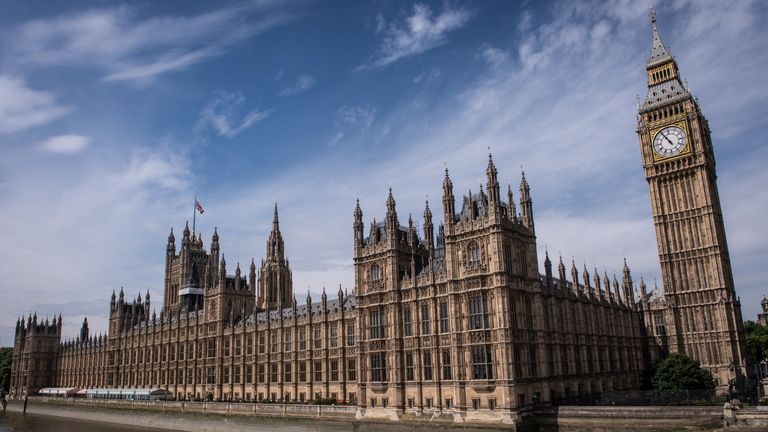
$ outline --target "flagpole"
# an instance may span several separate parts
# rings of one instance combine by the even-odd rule
[[[197,200],[196,199],[196,194],[194,198],[193,209],[193,227],[192,234],[194,238],[195,230],[195,224],[197,208],[196,207]]]

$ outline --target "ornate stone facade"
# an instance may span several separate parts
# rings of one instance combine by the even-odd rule
[[[667,296],[649,295],[641,278],[637,301],[633,280],[625,259],[621,279],[570,266],[569,275],[561,257],[555,273],[548,254],[539,270],[531,190],[523,173],[517,206],[510,187],[504,200],[493,159],[489,156],[484,190],[461,197],[459,209],[447,169],[443,181],[443,223],[435,228],[431,207],[426,203],[421,230],[409,219],[403,226],[390,188],[384,218],[365,226],[359,201],[353,211],[354,292],[348,295],[341,287],[331,300],[324,290],[319,302],[296,300],[276,209],[264,259],[258,271],[252,260],[247,278],[238,266],[230,276],[215,230],[207,252],[201,238],[185,227],[178,252],[172,230],[167,242],[163,304],[159,317],[152,312],[150,295],[127,300],[123,291],[112,293],[108,333],[92,337],[85,322],[79,338],[61,343],[61,318],[40,324],[33,317],[17,322],[11,390],[16,396],[45,387],[166,387],[175,398],[306,401],[325,397],[357,403],[361,416],[397,417],[407,413],[514,422],[532,406],[638,387],[643,366],[667,350],[685,350],[698,358],[715,342],[720,355],[704,364],[719,374],[727,355],[743,353],[740,315],[732,284],[716,192],[708,131],[695,101],[686,93],[664,101],[649,100],[641,110],[640,135],[653,204]],[[654,159],[650,131],[667,124],[666,113],[679,117],[696,137],[692,155],[670,161]],[[657,77],[677,74],[674,61],[659,58],[654,21],[654,60],[649,65],[649,85],[671,85]],[[707,230],[673,240],[686,247],[708,241],[697,250],[670,249],[669,228],[698,226],[692,221],[707,222]],[[705,265],[709,286],[693,272],[678,272],[681,265]],[[678,187],[696,188],[691,196],[677,193]]]
[[[639,108],[637,133],[639,138],[645,174],[649,187],[664,289],[663,294],[655,290],[653,299],[643,294],[642,301],[648,333],[654,337],[660,350],[653,350],[654,359],[665,352],[683,352],[701,362],[712,374],[722,390],[730,384],[741,388],[740,382],[748,376],[744,352],[744,333],[740,302],[735,291],[716,180],[715,162],[709,126],[696,99],[681,81],[677,63],[665,47],[657,29],[655,13],[651,11],[653,40],[651,54],[647,61],[648,95]]]

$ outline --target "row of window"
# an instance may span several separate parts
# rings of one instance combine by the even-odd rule
[[[118,364],[132,364],[179,360],[194,359],[197,352],[197,358],[216,358],[217,338],[209,338],[204,350],[203,342],[197,341],[180,342],[176,344],[134,349],[123,353],[117,352]],[[293,351],[294,345],[293,330],[289,328],[283,331],[281,348],[279,335],[275,332],[271,333],[270,352],[289,352]],[[229,338],[222,341],[223,356],[227,357],[233,354],[237,356],[242,355],[242,340],[236,337],[233,351]],[[330,348],[335,348],[339,346],[339,337],[338,326],[330,324],[329,329],[328,343]],[[323,340],[321,328],[317,327],[313,329],[311,349],[323,349]],[[354,322],[347,323],[346,342],[347,346],[354,346],[356,342]],[[298,350],[305,350],[309,347],[306,331],[298,331]],[[267,346],[265,333],[258,333],[258,350],[260,354],[266,353]],[[254,350],[253,339],[249,336],[246,340],[245,355],[252,355]],[[109,360],[109,365],[115,365],[115,353],[110,353]]]
[[[440,357],[441,361],[439,365],[433,362],[432,352],[421,353],[421,381],[432,381],[436,378],[435,367],[438,373],[442,372],[442,380],[453,380],[450,350],[442,350]],[[472,364],[472,379],[477,380],[493,379],[492,348],[487,346],[474,346],[471,351]],[[387,382],[387,368],[386,364],[387,352],[375,352],[370,354],[371,378],[372,382]],[[415,358],[417,354],[410,352],[405,352],[405,381],[416,381],[415,370]]]
[[[485,329],[490,328],[488,302],[485,295],[475,295],[470,298],[469,307],[469,320],[470,330]],[[370,339],[382,339],[386,338],[386,316],[384,308],[380,306],[371,309],[369,313],[369,335]],[[450,333],[450,324],[448,303],[444,301],[439,303],[438,311],[439,317],[438,316],[439,333]],[[422,304],[420,310],[421,335],[425,335],[432,334],[429,304]],[[414,336],[414,323],[412,307],[406,306],[403,309],[403,330],[406,337]]]

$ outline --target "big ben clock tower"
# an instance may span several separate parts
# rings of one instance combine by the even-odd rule
[[[735,292],[721,208],[716,181],[715,161],[708,123],[695,99],[681,81],[677,63],[665,46],[657,29],[655,11],[650,12],[653,39],[651,52],[646,64],[648,87],[647,96],[639,108],[637,131],[641,148],[645,176],[648,182],[664,289],[664,299],[651,306],[653,327],[666,333],[656,337],[666,344],[663,351],[682,352],[695,359],[711,372],[721,390],[730,385],[738,385],[746,375],[744,352],[744,335],[740,304]]]

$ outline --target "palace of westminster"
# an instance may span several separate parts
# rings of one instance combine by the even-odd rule
[[[652,11],[652,49],[646,65],[649,92],[639,107],[637,128],[645,176],[648,181],[664,289],[649,293],[641,278],[637,286],[625,261],[620,278],[559,262],[553,265],[548,255],[539,269],[532,199],[524,174],[516,204],[511,189],[503,193],[492,158],[488,158],[486,189],[457,198],[447,170],[443,179],[442,222],[435,226],[429,202],[423,210],[423,227],[401,222],[390,189],[384,218],[366,227],[359,201],[354,210],[354,291],[323,292],[319,300],[296,298],[276,208],[262,263],[251,262],[247,275],[237,266],[231,275],[221,252],[216,230],[206,251],[201,237],[184,228],[179,250],[172,230],[167,240],[163,304],[159,316],[150,310],[151,297],[126,298],[122,290],[111,295],[108,333],[92,336],[85,320],[78,338],[62,342],[62,317],[44,321],[32,316],[17,321],[11,380],[11,395],[31,394],[44,387],[115,388],[163,388],[179,399],[305,402],[320,398],[333,398],[357,405],[363,416],[399,416],[403,414],[451,414],[458,418],[510,419],[532,406],[640,387],[644,366],[670,352],[685,352],[711,372],[720,390],[747,376],[741,308],[735,292],[716,181],[715,164],[709,127],[696,99],[681,82],[677,63],[662,43]]]

